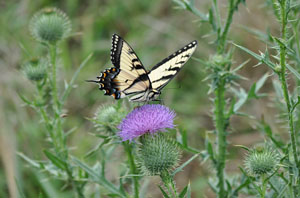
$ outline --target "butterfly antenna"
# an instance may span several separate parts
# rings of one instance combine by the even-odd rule
[[[99,81],[95,80],[84,80],[87,82],[99,83]]]

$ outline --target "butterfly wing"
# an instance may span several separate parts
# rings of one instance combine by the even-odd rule
[[[187,62],[194,52],[197,46],[197,41],[195,40],[185,46],[171,55],[160,62],[152,68],[148,75],[151,82],[152,89],[159,91],[165,86],[166,86],[171,79],[179,72],[183,65]]]
[[[116,99],[122,98],[128,95],[137,94],[129,99],[133,100],[137,100],[142,99],[148,89],[149,89],[150,83],[147,72],[143,66],[141,62],[134,51],[127,42],[123,40],[120,36],[114,34],[112,37],[111,62],[115,66],[102,72],[98,78],[99,79],[100,89],[105,91],[105,95],[112,95]]]

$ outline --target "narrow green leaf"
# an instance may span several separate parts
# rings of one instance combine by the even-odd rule
[[[161,186],[158,186],[162,193],[164,197],[165,198],[170,198],[166,192],[165,192]]]
[[[200,155],[198,154],[193,155],[189,160],[188,160],[180,166],[174,170],[171,174],[171,176],[175,176],[175,174],[181,171],[183,171],[181,170],[196,158]]]
[[[234,43],[232,44],[244,51],[252,56],[261,62],[267,64],[265,65],[269,66],[273,71],[275,67],[275,64],[271,62],[268,58],[268,56],[262,56],[255,53],[250,50],[249,50],[246,48],[241,46]]]
[[[240,88],[240,89],[238,92],[236,89],[232,88],[231,89],[239,99],[235,104],[234,107],[234,112],[236,113],[245,103],[247,101],[248,95],[245,91],[244,89]]]
[[[300,75],[297,70],[296,70],[288,64],[286,64],[286,66],[298,79],[299,81],[300,79]]]
[[[34,106],[33,103],[34,102],[32,102],[24,96],[18,93],[19,96],[22,101],[26,104],[30,106]]]
[[[184,198],[187,192],[189,184],[181,191],[180,195],[179,193],[179,198]]]
[[[247,95],[247,99],[256,98],[256,91],[255,93],[256,87],[256,83],[253,83]]]
[[[238,66],[230,72],[234,73],[236,72],[245,66],[250,60],[251,59],[249,59],[245,61]]]
[[[264,84],[269,76],[270,75],[266,73],[266,74],[261,77],[257,82],[256,85],[255,92],[257,95],[257,93],[261,88]]]
[[[282,188],[280,194],[276,197],[279,198],[283,197],[284,193],[285,194],[287,187],[288,189],[288,184],[286,184],[283,189]]]
[[[18,154],[22,159],[26,161],[31,165],[36,168],[40,168],[40,164],[33,160],[29,158],[25,155],[23,153],[17,152],[17,156]]]
[[[66,170],[67,166],[67,163],[66,162],[62,160],[58,157],[49,151],[48,150],[44,150],[44,153],[51,162],[57,167],[63,170]]]
[[[191,186],[189,182],[187,192],[187,198],[191,198]]]
[[[93,54],[94,53],[92,53],[88,55],[87,58],[83,61],[75,72],[69,84],[68,84],[66,89],[63,94],[61,99],[61,103],[65,103],[64,102],[70,93],[73,86],[77,77],[78,77],[79,73],[84,67],[91,58]]]
[[[92,180],[102,186],[107,190],[114,194],[118,194],[121,198],[125,198],[126,196],[114,185],[108,181],[107,181],[105,177],[103,177],[96,172],[91,168],[77,159],[73,157],[72,156],[72,161],[81,168],[89,175]]]

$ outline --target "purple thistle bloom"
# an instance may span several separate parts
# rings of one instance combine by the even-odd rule
[[[173,120],[175,116],[175,112],[171,110],[167,107],[162,105],[156,104],[148,104],[135,109],[126,116],[118,127],[120,130],[119,135],[123,141],[130,140],[134,138],[138,137],[148,132],[152,134],[158,131],[165,131],[166,128],[174,128]]]

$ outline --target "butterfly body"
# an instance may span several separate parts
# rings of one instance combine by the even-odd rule
[[[92,80],[89,82],[95,82],[99,84],[99,89],[104,91],[106,95],[110,95],[117,99],[123,98],[129,96],[131,101],[144,102],[154,100],[160,95],[162,89],[180,70],[195,50],[197,46],[197,41],[194,41],[185,46],[160,62],[149,71],[147,71],[131,47],[118,35],[114,34],[112,38],[111,60],[114,66],[101,72],[97,79],[99,80]]]

